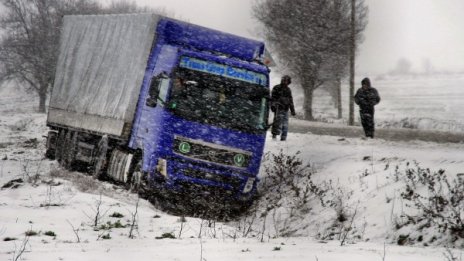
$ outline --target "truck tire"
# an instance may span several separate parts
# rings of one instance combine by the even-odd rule
[[[72,170],[76,159],[77,142],[77,138],[78,132],[76,132],[68,131],[65,136],[63,149],[64,148],[63,154],[62,165],[63,165],[65,169]]]
[[[57,143],[58,133],[55,131],[49,131],[47,136],[46,145],[46,149],[45,156],[47,159],[54,160],[55,158],[56,151],[57,147]]]
[[[50,160],[54,160],[55,158],[55,150],[53,149],[46,149],[45,156],[46,158]]]
[[[55,155],[54,156],[57,161],[61,163],[63,154],[63,149],[65,137],[65,130],[60,130],[58,134],[57,140],[56,143]]]
[[[129,174],[129,190],[138,194],[141,198],[147,199],[151,201],[160,195],[158,195],[157,191],[153,190],[150,186],[148,178],[148,174],[142,170],[143,161],[140,153],[139,155],[136,152],[132,160],[132,165]]]
[[[61,164],[65,169],[69,169],[70,167],[69,161],[70,153],[71,131],[67,131],[63,142],[63,148]]]
[[[140,159],[135,159],[134,157],[134,166],[132,171],[131,172],[129,184],[130,184],[130,191],[136,192],[140,192],[143,190],[142,188],[144,184],[143,178],[142,165],[142,160]]]
[[[96,179],[101,178],[105,170],[107,161],[108,143],[108,138],[104,135],[99,142],[97,146],[96,152],[93,156],[93,165],[92,163],[93,169],[92,174]]]

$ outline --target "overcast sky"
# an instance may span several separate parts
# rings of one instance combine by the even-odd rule
[[[414,70],[423,71],[424,60],[428,59],[437,70],[464,71],[464,0],[365,0],[369,8],[369,23],[364,35],[365,40],[361,46],[357,58],[357,73],[383,73],[393,69],[400,58],[405,58],[411,61]],[[138,4],[156,7],[164,7],[170,12],[181,18],[190,22],[244,36],[259,39],[256,34],[258,24],[251,15],[252,0],[135,0]],[[109,0],[99,0],[104,2]]]
[[[423,70],[423,61],[428,58],[435,69],[464,70],[464,0],[366,0],[369,10],[369,23],[365,35],[365,40],[360,49],[357,59],[357,71],[365,73],[377,73],[386,72],[394,68],[399,58],[405,58],[411,61],[415,70],[419,71]],[[257,24],[251,15],[252,0],[158,0],[136,0],[140,5],[163,6],[178,16],[194,23],[248,37],[256,37],[255,33]]]
[[[423,70],[423,59],[429,59],[436,69],[464,70],[464,0],[366,0],[370,10],[368,27],[365,34],[365,41],[361,47],[358,59],[360,70],[369,71],[371,67],[375,71],[387,70],[392,68],[400,57],[409,59],[416,70]]]
[[[365,0],[369,8],[369,23],[364,35],[365,40],[361,46],[357,58],[357,72],[365,74],[387,72],[393,69],[400,58],[408,59],[412,63],[414,71],[424,71],[424,61],[428,59],[433,66],[438,70],[464,71],[464,0]],[[256,33],[259,24],[251,16],[251,8],[254,0],[133,0],[140,5],[165,8],[170,12],[181,18],[190,22],[244,36],[259,39]],[[106,3],[111,0],[99,0]]]

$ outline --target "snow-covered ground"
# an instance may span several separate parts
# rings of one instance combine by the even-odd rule
[[[3,188],[0,192],[0,260],[29,260],[238,260],[354,260],[358,261],[389,260],[427,261],[432,260],[453,260],[449,255],[460,258],[464,253],[456,248],[446,249],[447,236],[429,228],[418,234],[414,225],[395,229],[401,217],[411,209],[400,195],[404,184],[394,179],[398,172],[402,173],[415,162],[423,168],[430,168],[432,172],[444,169],[451,179],[464,171],[464,144],[440,144],[421,142],[393,142],[375,139],[348,138],[291,133],[287,142],[267,140],[266,152],[277,154],[281,151],[286,155],[294,155],[299,150],[298,158],[311,165],[312,179],[315,184],[332,184],[348,217],[344,223],[337,222],[337,208],[322,207],[314,200],[308,201],[304,211],[291,216],[286,205],[277,209],[273,214],[246,224],[247,216],[238,221],[218,222],[188,217],[184,219],[164,213],[145,200],[140,200],[136,217],[136,226],[131,234],[131,226],[138,199],[136,195],[107,183],[98,182],[81,173],[68,173],[57,166],[56,162],[43,159],[44,145],[42,135],[46,134],[45,115],[34,113],[29,109],[19,111],[14,108],[32,108],[36,100],[18,100],[12,94],[9,99],[1,99],[0,114],[0,187],[13,179],[22,178],[24,182],[18,182],[18,188]],[[336,230],[345,229],[346,225],[350,226],[343,247]],[[408,235],[410,241],[404,246],[397,246],[398,239],[403,235]],[[244,237],[243,226],[250,224],[252,232]],[[38,235],[30,236],[25,243],[25,231],[35,231]],[[102,216],[94,227],[97,208]],[[287,237],[282,236],[282,231],[291,231]],[[462,243],[458,240],[453,246],[462,247]],[[33,179],[37,174],[41,175],[39,179]],[[417,240],[420,233],[424,239]],[[265,178],[264,170],[260,175]]]

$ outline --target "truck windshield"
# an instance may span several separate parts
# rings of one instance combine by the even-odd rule
[[[169,102],[169,108],[174,114],[185,119],[224,128],[232,129],[250,133],[263,133],[266,129],[268,112],[267,99],[269,96],[269,90],[265,87],[255,84],[202,72],[192,70],[184,68],[179,68],[175,75],[171,94]]]

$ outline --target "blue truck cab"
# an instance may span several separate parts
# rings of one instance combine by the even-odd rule
[[[249,203],[256,193],[257,178],[264,148],[268,119],[269,68],[263,63],[264,43],[249,39],[168,18],[156,16],[154,20],[146,19],[148,26],[152,23],[153,35],[144,46],[150,46],[148,51],[139,56],[139,50],[127,51],[126,57],[120,58],[118,53],[106,51],[113,57],[107,58],[98,51],[106,40],[109,46],[115,45],[113,41],[128,42],[120,38],[98,40],[98,46],[77,55],[69,50],[70,46],[63,46],[63,39],[73,39],[73,26],[62,40],[59,65],[69,69],[58,70],[52,95],[47,123],[51,129],[47,143],[47,154],[55,158],[67,168],[78,162],[88,162],[95,176],[105,175],[116,181],[146,186],[150,191],[165,190],[183,193],[199,193],[207,196],[214,194],[233,201]],[[119,70],[112,65],[96,67],[101,73],[81,73],[75,64],[85,63],[85,59],[100,59],[99,64],[120,59],[129,64]],[[115,16],[95,30],[95,40],[100,36],[101,28],[109,27],[110,22],[119,27],[128,16]],[[84,101],[76,102],[70,99],[69,106],[62,105],[69,92],[79,95],[80,91],[75,89],[84,89],[81,95]],[[72,18],[65,25],[65,35],[67,26],[86,23],[79,19]],[[140,73],[143,63],[136,62],[146,56],[144,71]],[[132,69],[131,64],[140,68],[129,75],[127,71]],[[88,97],[88,90],[102,89],[97,92]],[[82,77],[78,85],[71,78]],[[89,86],[94,82],[100,82],[96,87]],[[88,32],[95,23],[86,26]],[[94,60],[88,62],[90,67],[94,66]],[[95,103],[94,112],[89,112],[91,107]],[[127,49],[142,49],[131,46]]]

